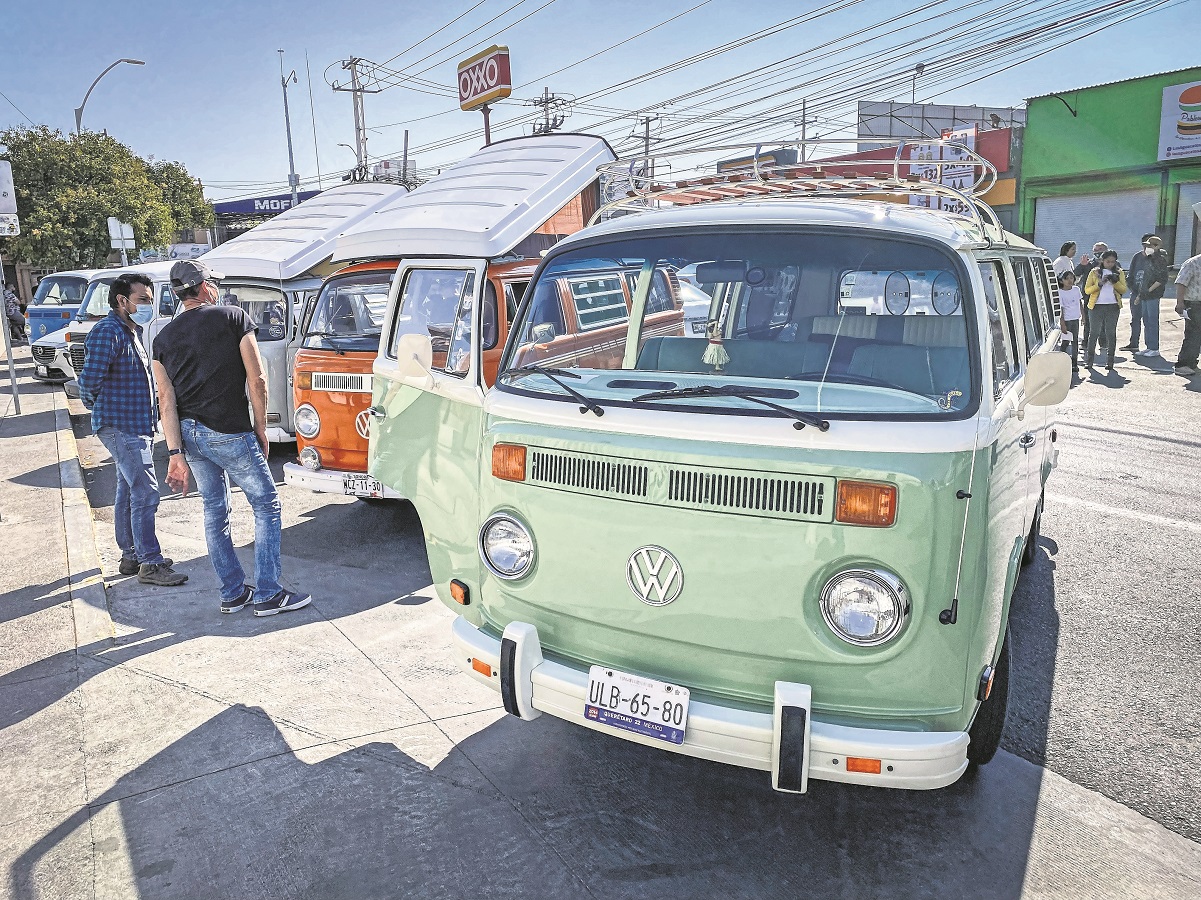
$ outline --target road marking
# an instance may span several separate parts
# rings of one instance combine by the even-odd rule
[[[1049,502],[1062,505],[1083,507],[1104,514],[1133,519],[1153,524],[1178,528],[1201,533],[1201,524],[1127,509],[1081,499],[1064,495],[1050,494],[1046,498]]]

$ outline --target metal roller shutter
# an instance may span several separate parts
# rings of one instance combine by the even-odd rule
[[[1057,257],[1061,244],[1073,240],[1078,244],[1077,256],[1088,252],[1096,241],[1102,241],[1118,253],[1120,265],[1126,267],[1135,254],[1141,251],[1141,235],[1155,230],[1158,216],[1159,188],[1143,189],[1066,197],[1040,197],[1035,200],[1035,243],[1044,248],[1051,258]]]
[[[1172,262],[1178,266],[1193,255],[1201,252],[1201,220],[1193,209],[1194,204],[1201,203],[1201,182],[1180,184],[1179,204],[1175,250]]]

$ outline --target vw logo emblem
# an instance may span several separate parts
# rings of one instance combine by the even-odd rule
[[[649,545],[637,549],[630,557],[627,566],[627,581],[631,590],[641,601],[655,607],[665,606],[678,598],[682,592],[684,581],[683,571],[678,561],[669,551],[657,546]]]
[[[355,429],[359,436],[365,440],[369,440],[370,432],[369,434],[370,410],[364,410],[355,417]]]

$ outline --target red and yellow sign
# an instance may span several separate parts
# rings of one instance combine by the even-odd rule
[[[463,61],[458,66],[458,87],[461,110],[470,111],[497,100],[509,97],[512,91],[509,51],[507,47],[494,45]]]

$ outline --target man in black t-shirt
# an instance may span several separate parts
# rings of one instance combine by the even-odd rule
[[[255,337],[256,327],[241,307],[216,305],[219,298],[217,283],[223,276],[198,260],[182,260],[171,267],[171,285],[182,306],[175,318],[155,337],[153,366],[160,400],[160,413],[170,456],[166,481],[171,488],[186,494],[192,473],[204,505],[205,536],[210,559],[221,584],[221,612],[238,612],[253,601],[255,616],[265,616],[301,608],[311,603],[311,596],[286,590],[281,586],[281,515],[278,494],[266,460],[269,447],[266,435],[267,384]],[[230,479],[240,487],[250,503],[255,519],[256,586],[245,585],[245,574],[234,551],[229,527]]]

